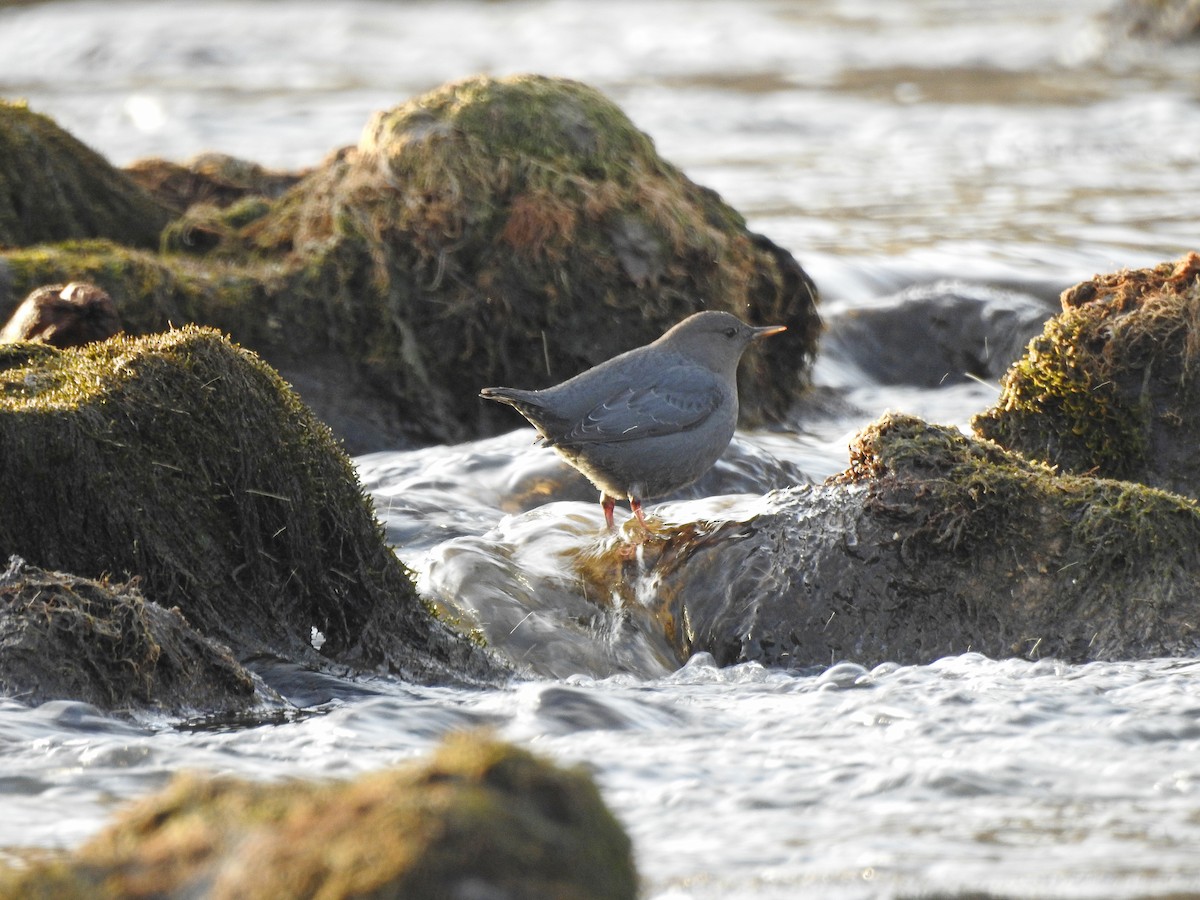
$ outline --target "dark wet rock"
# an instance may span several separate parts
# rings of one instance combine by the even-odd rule
[[[222,206],[241,188],[173,186],[173,173],[142,173],[177,206],[198,199],[162,232],[162,256],[96,242],[6,252],[0,258],[0,316],[38,284],[87,279],[110,292],[130,333],[141,334],[188,322],[218,327],[274,365],[355,453],[414,444],[457,441],[507,430],[512,419],[477,398],[479,388],[496,383],[541,388],[652,339],[699,308],[723,308],[754,324],[780,323],[790,328],[742,366],[742,425],[784,422],[805,388],[820,325],[813,282],[788,252],[747,229],[743,216],[657,155],[652,142],[608,98],[578,82],[533,76],[477,78],[444,87],[372,118],[357,146],[338,151],[278,198],[258,175],[242,179],[249,192]]]
[[[38,565],[91,578],[137,576],[147,598],[165,606],[178,606],[197,631],[228,644],[238,656],[261,652],[323,667],[335,663],[359,669],[383,668],[417,681],[495,678],[497,669],[482,651],[435,620],[416,595],[407,572],[389,550],[350,463],[329,432],[267,365],[213,331],[191,328],[138,339],[120,337],[65,352],[37,343],[0,344],[0,547]],[[314,628],[323,640],[319,653],[313,646]]]
[[[59,348],[80,346],[95,341],[107,339],[121,331],[121,322],[114,303],[107,293],[94,285],[82,282],[73,282],[66,285],[59,284],[42,286],[32,292],[22,303],[0,332],[0,343],[23,341],[40,341]]]
[[[509,745],[467,734],[448,740],[431,759],[341,783],[297,782],[267,785],[224,777],[180,776],[161,792],[126,811],[110,827],[63,861],[36,864],[25,870],[0,873],[0,898],[59,897],[191,898],[196,896],[258,898],[428,897],[593,900],[632,900],[638,893],[630,840],[605,806],[592,779],[580,769],[564,769]]]
[[[1056,657],[1078,661],[1192,655],[1200,650],[1196,597],[1200,596],[1200,509],[1189,499],[1129,482],[1061,475],[990,443],[910,417],[888,415],[861,433],[852,451],[852,467],[834,483],[771,494],[744,517],[665,528],[632,559],[617,546],[578,559],[584,594],[606,599],[614,589],[640,628],[659,631],[672,646],[680,663],[696,652],[710,652],[720,665],[753,660],[769,665],[808,667],[849,659],[866,666],[886,661],[917,664],[970,650],[995,657]]]
[[[976,432],[1002,445],[1067,472],[1128,479],[1195,497],[1200,496],[1200,339],[1200,255],[1194,254],[1153,268],[1097,276],[1062,293],[1063,312],[1053,318],[1003,380],[1003,391],[995,406],[972,420]]]
[[[109,711],[155,710],[176,714],[198,711],[223,714],[245,712],[278,697],[255,683],[251,674],[234,660],[228,649],[193,630],[178,609],[166,609],[145,599],[135,583],[116,584],[41,570],[13,556],[0,578],[0,694],[33,706],[52,700],[76,700]]]
[[[253,162],[214,152],[200,154],[182,164],[153,157],[136,160],[123,170],[135,182],[178,215],[199,203],[225,209],[249,198],[276,199],[296,184],[307,172],[289,172],[270,169]]]
[[[35,244],[89,238],[107,238],[131,247],[152,248],[157,247],[160,232],[169,219],[168,210],[126,175],[47,118],[30,110],[25,104],[0,101],[0,248],[24,247]],[[38,284],[19,285],[22,296]],[[70,273],[52,280],[71,281],[75,276]]]
[[[962,282],[939,282],[918,286],[841,311],[826,313],[826,331],[821,344],[822,365],[849,365],[872,381],[889,384],[899,383],[932,388],[973,378],[996,381],[1020,355],[1028,341],[1038,334],[1054,308],[1030,295]]]

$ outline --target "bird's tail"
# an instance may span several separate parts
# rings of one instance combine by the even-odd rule
[[[512,388],[496,387],[484,387],[478,395],[482,398],[496,401],[512,406],[538,430],[539,434],[538,442],[553,445],[548,433],[547,426],[554,417],[537,398],[536,392]]]
[[[527,410],[536,411],[543,407],[536,400],[533,392],[514,388],[494,387],[486,387],[481,389],[479,394],[481,398],[492,400],[510,405],[525,415]]]

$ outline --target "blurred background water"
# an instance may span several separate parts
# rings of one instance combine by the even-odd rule
[[[119,165],[147,155],[179,160],[213,149],[283,168],[307,167],[357,138],[370,114],[461,76],[529,72],[577,78],[606,92],[696,181],[716,190],[760,231],[791,251],[817,280],[830,323],[903,289],[952,280],[990,309],[1014,291],[1051,313],[1059,290],[1096,273],[1157,263],[1196,248],[1200,187],[1200,54],[1196,46],[1126,40],[1110,15],[1111,0],[664,0],[655,3],[542,0],[423,2],[103,2],[73,1],[0,6],[0,96],[25,99]],[[0,700],[0,844],[13,857],[27,849],[72,847],[97,830],[120,803],[152,790],[178,769],[203,768],[271,779],[299,774],[345,776],[421,754],[448,729],[482,725],[558,759],[587,762],[634,839],[648,898],[881,897],[975,890],[1025,897],[1148,897],[1200,893],[1200,662],[1153,660],[1084,665],[989,660],[969,654],[922,666],[861,668],[851,660],[822,672],[773,672],[751,664],[720,671],[702,656],[682,668],[650,657],[617,675],[589,664],[503,690],[471,693],[377,681],[305,691],[304,710],[266,722],[235,725],[118,720],[69,702],[31,708]],[[402,556],[432,591],[468,541],[486,559],[499,529],[532,559],[551,559],[546,543],[580,541],[602,520],[595,503],[565,503],[510,519],[504,488],[543,461],[520,435],[472,445],[378,454],[356,461]],[[961,425],[995,398],[995,379],[921,385],[876,378],[830,347],[815,375],[860,410],[785,434],[741,436],[818,479],[843,467],[850,434],[887,407]],[[681,516],[736,501],[705,499],[667,508]]]

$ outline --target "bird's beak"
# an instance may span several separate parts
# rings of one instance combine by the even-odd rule
[[[751,340],[757,340],[780,333],[787,330],[787,326],[781,325],[775,325],[771,326],[754,327],[754,333]]]

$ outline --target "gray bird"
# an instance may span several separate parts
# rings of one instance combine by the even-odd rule
[[[607,525],[614,528],[613,507],[618,498],[628,498],[633,514],[646,526],[641,501],[670,493],[697,480],[715,463],[732,439],[738,415],[736,368],[750,342],[786,330],[786,326],[752,327],[726,312],[705,311],[682,320],[654,342],[619,355],[557,385],[539,391],[498,387],[484,388],[479,396],[511,405],[537,428],[541,440],[597,486]]]

